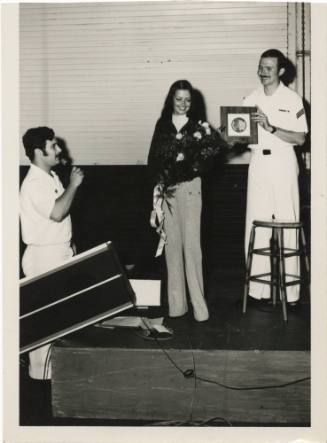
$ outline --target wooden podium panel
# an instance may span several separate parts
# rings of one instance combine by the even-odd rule
[[[113,245],[109,242],[77,255],[63,264],[51,270],[36,277],[25,278],[20,281],[20,352],[26,352],[76,330],[92,324],[130,308],[134,305],[135,297],[134,292],[117,257]]]

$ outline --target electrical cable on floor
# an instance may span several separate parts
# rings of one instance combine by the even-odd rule
[[[176,364],[167,351],[163,348],[158,340],[155,337],[154,340],[159,348],[165,355],[174,367],[186,378],[194,378],[194,387],[192,395],[190,416],[189,420],[183,421],[163,421],[152,423],[151,426],[189,426],[205,426],[206,422],[212,422],[217,419],[226,423],[230,426],[232,426],[231,422],[226,419],[222,417],[214,417],[204,421],[204,422],[197,422],[193,420],[193,414],[194,402],[197,390],[197,381],[199,378],[196,374],[196,368],[194,354],[192,344],[190,339],[188,336],[189,347],[191,351],[193,365],[193,369],[188,369],[184,371]],[[143,323],[150,333],[151,331],[147,323],[142,319]]]
[[[175,420],[168,421],[164,421],[154,422],[150,424],[145,425],[148,426],[190,426],[199,427],[208,426],[209,424],[213,424],[216,421],[221,423],[222,422],[227,424],[232,427],[233,425],[230,421],[222,417],[217,416],[201,421],[173,421]]]
[[[183,427],[189,426],[196,427],[200,427],[207,426],[211,424],[214,424],[215,421],[222,423],[222,422],[227,424],[227,425],[232,427],[233,425],[230,421],[222,417],[217,416],[203,421],[177,421],[179,420],[163,421],[153,422],[149,424],[144,425],[148,427],[154,426],[158,426]]]
[[[167,357],[176,368],[180,372],[184,375],[185,378],[189,378],[193,377],[203,382],[215,384],[222,387],[226,389],[235,390],[258,390],[278,388],[286,387],[295,384],[310,380],[312,377],[306,377],[299,379],[294,380],[280,384],[276,385],[251,386],[249,387],[238,387],[226,385],[217,381],[208,379],[200,376],[197,376],[195,372],[194,359],[193,349],[192,348],[193,365],[193,369],[188,369],[184,371],[176,365],[176,364],[170,356],[165,349],[162,348],[157,340],[155,340],[159,348],[164,352]]]
[[[158,341],[156,337],[155,336],[153,340],[154,340],[161,351],[165,354],[168,359],[177,370],[183,375],[187,377],[187,375],[185,375],[183,370],[179,367],[177,365],[167,352],[160,344],[159,339]],[[143,323],[147,330],[151,333],[151,330],[142,317],[141,318],[141,319]]]
[[[215,384],[229,390],[237,390],[241,391],[248,390],[260,390],[277,388],[281,388],[285,387],[299,383],[310,380],[312,378],[310,377],[306,377],[288,382],[276,385],[251,386],[249,387],[238,387],[226,385],[214,380],[212,380],[197,376],[198,380],[208,383]]]
[[[211,423],[211,424],[215,422],[216,421],[227,423],[229,426],[233,426],[233,424],[228,420],[222,417],[217,416],[206,420],[204,420],[197,425],[200,426],[206,426]]]
[[[170,356],[166,350],[162,347],[159,341],[154,336],[154,339],[158,347],[165,355],[174,367],[186,378],[194,378],[194,388],[192,393],[192,397],[190,407],[190,417],[188,421],[180,422],[174,422],[177,426],[181,426],[187,423],[193,423],[193,410],[194,404],[197,388],[197,382],[195,362],[194,354],[193,349],[191,342],[188,337],[189,345],[191,352],[193,365],[193,369],[188,369],[184,371],[180,368]],[[150,333],[151,331],[147,323],[142,319],[143,323]]]
[[[222,417],[215,417],[199,422],[195,422],[192,420],[193,416],[193,408],[195,393],[197,387],[196,382],[198,380],[207,383],[214,384],[226,389],[242,391],[271,389],[282,388],[303,382],[311,380],[311,377],[305,377],[280,384],[243,387],[230,386],[217,381],[202,377],[197,375],[196,372],[194,354],[192,346],[191,348],[193,363],[193,369],[188,369],[184,371],[176,364],[167,351],[163,348],[158,340],[154,338],[155,341],[160,350],[164,353],[173,366],[186,378],[194,378],[195,381],[193,395],[191,406],[191,413],[189,421],[162,421],[153,423],[149,426],[188,426],[205,426],[217,420],[225,422],[230,426],[233,426],[230,421]],[[149,327],[144,323],[147,329]],[[191,344],[189,337],[188,339],[190,344]]]
[[[194,369],[188,369],[184,371],[175,364],[174,360],[170,356],[165,349],[162,348],[159,342],[155,340],[159,348],[163,351],[166,356],[180,373],[182,373],[185,378],[189,378],[193,377],[201,381],[208,383],[215,384],[222,387],[226,389],[243,391],[244,390],[261,390],[266,389],[281,388],[307,381],[311,379],[311,377],[306,377],[275,385],[265,385],[257,386],[241,387],[231,386],[218,382],[219,381],[209,379],[196,375]],[[193,351],[192,349],[192,355],[194,359]]]

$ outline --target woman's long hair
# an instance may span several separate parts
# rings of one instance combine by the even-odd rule
[[[194,90],[190,82],[186,80],[178,80],[172,84],[170,88],[164,103],[164,106],[161,113],[161,118],[166,119],[171,119],[173,111],[173,101],[175,94],[177,90],[189,90],[191,97],[191,105],[190,109],[187,114],[193,120],[195,116],[194,107]]]

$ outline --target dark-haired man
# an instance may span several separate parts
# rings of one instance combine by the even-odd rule
[[[298,166],[294,146],[303,144],[305,140],[305,135],[308,129],[302,99],[296,92],[290,89],[280,80],[285,73],[286,59],[279,50],[271,49],[266,51],[261,55],[257,73],[262,85],[243,100],[244,106],[257,106],[257,112],[251,116],[258,124],[258,144],[250,146],[252,153],[248,175],[247,203],[245,245],[247,251],[252,222],[256,219],[263,220],[299,221],[299,211]],[[270,295],[270,286],[255,282],[250,282],[249,294],[256,299],[268,299]],[[268,272],[270,267],[269,257],[255,255],[253,259],[252,274],[262,274]],[[259,229],[256,234],[256,247],[268,247],[271,234],[268,229]],[[286,260],[286,273],[295,275],[299,275],[299,261],[297,257],[293,257]],[[294,304],[299,300],[299,285],[287,287],[287,302]],[[284,243],[286,247],[294,248],[297,242],[296,233],[293,229],[285,233]]]
[[[53,268],[74,255],[71,246],[72,231],[69,211],[77,190],[83,179],[83,173],[78,167],[73,167],[70,176],[70,183],[65,191],[58,177],[51,169],[59,163],[59,155],[61,150],[57,144],[54,131],[47,127],[38,127],[27,130],[23,137],[23,143],[25,151],[31,162],[30,168],[21,186],[20,193],[20,216],[23,241],[27,246],[22,259],[22,268],[26,277],[35,276]],[[51,368],[45,367],[49,351],[49,344],[29,353],[30,363],[29,372],[31,377],[37,379],[44,379],[51,378]]]

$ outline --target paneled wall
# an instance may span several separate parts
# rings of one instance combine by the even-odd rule
[[[48,125],[54,128],[58,136],[65,139],[75,163],[87,165],[128,165],[145,163],[155,122],[161,111],[164,99],[172,82],[180,78],[187,78],[203,95],[209,121],[216,127],[220,122],[219,106],[224,105],[239,105],[243,97],[257,85],[256,70],[260,53],[273,46],[288,54],[288,4],[281,2],[239,2],[197,1],[187,2],[173,1],[169,2],[20,3],[20,67],[21,133],[33,126]],[[28,164],[22,148],[21,163]]]

